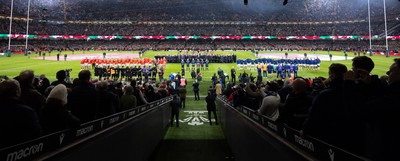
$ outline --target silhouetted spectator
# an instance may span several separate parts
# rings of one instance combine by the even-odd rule
[[[129,85],[124,88],[124,94],[121,96],[120,101],[120,105],[118,111],[119,112],[134,108],[137,106],[137,99],[133,94],[134,89],[133,88],[133,87]]]
[[[67,101],[67,97],[68,95],[66,86],[62,84],[59,84],[52,89],[49,95],[43,108],[42,113],[41,123],[43,127],[43,131],[46,135],[47,134],[59,131],[70,128],[78,127],[80,124],[80,120],[71,113],[66,107]]]
[[[39,91],[34,88],[32,83],[35,78],[34,76],[34,72],[31,70],[26,70],[21,72],[18,78],[18,80],[21,86],[21,91],[22,91],[21,95],[22,101],[23,99],[24,104],[30,107],[36,111],[38,116],[40,117],[41,115],[41,109],[45,102],[45,98],[43,96]]]
[[[232,90],[233,87],[231,86],[235,83],[228,83],[227,86],[226,90],[223,92],[223,95],[227,97],[228,98],[233,92],[233,88]]]
[[[93,85],[89,83],[90,77],[91,79],[91,75],[90,71],[86,70],[83,70],[78,73],[79,81],[78,85],[74,88],[73,88],[71,92],[68,96],[68,103],[67,105],[71,112],[80,119],[82,123],[88,122],[93,120],[96,119],[96,114],[98,107],[98,98],[99,96]]]
[[[158,88],[158,92],[161,96],[163,98],[167,97],[169,94],[168,90],[165,88],[165,84],[164,84],[160,85],[160,87]]]
[[[279,89],[279,85],[275,82],[269,82],[266,86],[266,96],[263,98],[261,106],[258,112],[274,120],[276,120],[279,116],[280,97],[278,93],[277,93]]]
[[[347,73],[347,68],[344,64],[334,63],[329,66],[329,74],[330,84],[328,88],[320,92],[314,99],[308,115],[309,115],[304,124],[303,129],[304,134],[306,134],[322,140],[328,143],[342,148],[346,150],[355,151],[354,147],[359,146],[354,144],[355,142],[352,137],[349,137],[349,131],[351,131],[352,126],[349,126],[349,117],[348,119],[349,111],[345,107],[343,101],[343,76],[346,71]]]
[[[285,80],[282,88],[280,88],[279,92],[278,90],[278,94],[279,94],[281,99],[281,103],[285,103],[287,96],[292,92],[293,88],[291,84],[290,85],[290,80]]]
[[[134,95],[137,99],[137,106],[139,106],[144,105],[148,103],[146,99],[145,100],[143,93],[139,90],[140,89],[136,87],[136,80],[132,80],[130,85],[134,88],[133,95],[134,93]]]
[[[99,94],[97,114],[97,118],[100,118],[111,115],[115,113],[118,106],[119,106],[119,102],[117,97],[118,96],[108,90],[108,82],[104,81],[101,81],[97,86],[97,90]]]
[[[266,93],[261,92],[254,83],[248,83],[245,88],[245,90],[247,97],[247,107],[248,107],[253,110],[257,110],[259,109],[265,94]]]
[[[122,87],[123,84],[120,82],[119,81],[116,85],[116,92],[119,98],[120,97],[124,94]]]
[[[47,78],[43,78],[40,83],[38,87],[38,91],[44,96],[45,94],[45,90],[50,86],[50,82]]]
[[[160,96],[155,93],[155,90],[153,86],[151,85],[147,85],[146,88],[145,94],[148,102],[152,102],[157,100],[160,99]]]
[[[55,86],[51,86],[53,85],[49,86],[48,89],[47,87],[43,96],[46,98],[47,98],[51,91]]]
[[[372,75],[370,74],[374,67],[374,63],[371,58],[370,58],[366,56],[361,56],[353,58],[352,69],[353,73],[354,71],[356,85],[355,86],[357,91],[361,94],[362,100],[360,101],[364,101],[369,100],[373,98],[382,94],[382,85],[377,75]],[[354,84],[350,84],[351,87]]]
[[[35,111],[31,108],[23,104],[20,99],[21,91],[18,81],[12,79],[10,80],[6,80],[0,83],[0,105],[1,103],[0,112],[0,148],[8,147],[9,146],[36,138],[42,135],[42,129],[39,123],[39,119]]]
[[[308,111],[311,106],[313,99],[313,97],[308,93],[307,88],[308,87],[307,83],[304,79],[300,78],[296,78],[298,79],[295,79],[292,86],[293,86],[293,93],[288,95],[283,109],[280,110],[280,115],[279,120],[284,123],[293,128],[299,130],[301,130],[304,122],[307,117]]]
[[[389,77],[388,82],[388,86],[385,90],[383,95],[380,96],[376,99],[367,103],[368,114],[367,116],[368,120],[367,150],[366,154],[370,159],[375,160],[396,160],[398,157],[398,153],[400,150],[399,146],[400,142],[398,138],[398,132],[396,132],[398,126],[400,110],[398,100],[400,97],[400,59],[395,59],[395,62],[391,65],[389,71],[386,73]]]
[[[365,147],[366,123],[368,118],[367,113],[368,112],[363,105],[366,102],[370,101],[383,94],[383,87],[377,75],[371,75],[370,73],[374,67],[374,63],[371,58],[364,56],[360,56],[353,59],[352,67],[352,71],[348,71],[345,75],[345,79],[343,89],[343,97],[344,107],[343,107],[346,111],[348,131],[349,133],[347,137],[350,140],[352,140],[352,146],[350,150],[354,153],[364,155],[365,151],[364,147]]]
[[[51,83],[51,85],[55,86],[59,84],[63,84],[67,86],[68,88],[69,84],[65,81],[66,75],[66,74],[65,70],[61,70],[57,72],[56,75],[57,80]]]

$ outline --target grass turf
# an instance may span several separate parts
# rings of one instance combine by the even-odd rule
[[[58,70],[70,68],[73,69],[70,77],[76,78],[79,70],[80,70],[80,61],[60,61],[46,60],[34,59],[36,57],[33,53],[30,60],[28,57],[23,55],[13,55],[10,57],[0,56],[0,75],[6,75],[10,77],[14,77],[21,71],[25,69],[31,69],[35,71],[37,75],[44,74],[51,80],[55,80],[55,74]],[[343,60],[328,62],[330,61],[321,61],[321,71],[299,71],[299,75],[305,77],[309,77],[322,76],[327,77],[328,75],[327,71],[329,66],[332,62],[337,63],[342,63],[346,65],[351,70],[351,62],[350,58],[349,60]],[[375,67],[371,74],[383,75],[389,68],[393,61],[394,57],[387,57],[375,55],[371,57],[375,63]],[[236,63],[228,63],[226,64],[210,64],[209,71],[203,72],[204,77],[211,77],[211,74],[215,73],[220,66],[226,73],[230,74],[229,70],[233,65],[236,69]],[[215,54],[231,54],[233,53],[237,55],[238,59],[255,59],[255,56],[251,52],[247,51],[216,51]],[[176,51],[147,51],[144,57],[153,58],[157,54],[174,54],[179,53]],[[167,68],[166,75],[172,72],[180,72],[180,64],[167,64]],[[301,54],[305,52],[312,54],[311,52],[307,51],[296,51],[292,52],[289,52],[289,54]],[[335,56],[343,56],[343,52],[330,52]],[[104,51],[86,51],[85,54],[101,53]],[[112,53],[131,53],[133,54],[138,52],[115,51]],[[324,51],[319,51],[315,54],[327,55],[328,53]],[[262,52],[265,53],[283,53],[285,52],[273,51]],[[63,52],[62,54],[66,53],[69,54],[73,54],[70,52]],[[79,51],[74,54],[83,53]],[[351,52],[348,56],[353,56]],[[238,73],[242,71],[238,71]]]

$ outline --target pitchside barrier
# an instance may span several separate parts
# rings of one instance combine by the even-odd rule
[[[173,97],[167,97],[142,106],[115,114],[83,124],[78,128],[61,131],[51,134],[23,143],[6,148],[0,149],[0,160],[3,161],[42,160],[146,160],[162,138],[164,137],[169,121],[171,112],[169,103]]]
[[[221,121],[224,133],[237,161],[258,160],[281,160],[285,161],[290,160],[312,160],[335,161],[355,161],[368,160],[368,159],[351,153],[334,146],[328,144],[320,140],[307,136],[301,136],[298,131],[280,123],[278,123],[265,116],[261,115],[255,111],[243,106],[234,107],[226,103],[227,101],[226,97],[222,96],[218,96],[217,101],[218,112],[220,113]]]

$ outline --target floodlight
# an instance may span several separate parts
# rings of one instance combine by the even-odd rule
[[[288,2],[288,0],[284,0],[283,3],[283,5],[286,5]]]

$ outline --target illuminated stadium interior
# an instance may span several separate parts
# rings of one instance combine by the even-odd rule
[[[399,143],[395,129],[400,107],[397,102],[400,89],[400,1],[394,0],[121,0],[0,0],[0,160],[148,160],[152,161],[225,160],[396,160]]]

